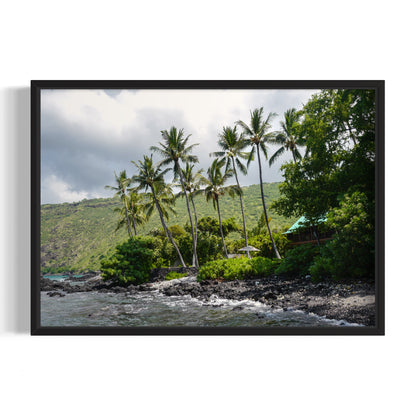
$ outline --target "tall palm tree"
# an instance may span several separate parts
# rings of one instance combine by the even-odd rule
[[[185,182],[180,165],[180,162],[187,162],[194,163],[198,162],[197,156],[191,154],[192,150],[197,144],[188,145],[188,141],[191,135],[185,137],[183,128],[179,130],[173,126],[169,131],[165,130],[161,131],[162,137],[162,142],[159,143],[159,147],[155,146],[151,146],[151,150],[156,152],[162,156],[160,166],[166,166],[173,163],[173,169],[175,178],[179,177],[186,202],[191,229],[193,244],[193,258],[192,265],[198,267],[198,262],[196,248],[196,236],[191,212],[190,208],[188,195],[185,186]]]
[[[201,187],[207,184],[207,180],[202,176],[203,169],[199,169],[196,173],[193,172],[195,165],[187,162],[185,166],[182,170],[182,174],[184,178],[185,188],[191,202],[194,214],[195,238],[196,245],[197,245],[198,235],[197,233],[198,229],[198,221],[197,214],[194,201],[194,196],[203,193]],[[177,193],[176,197],[184,197],[185,193],[182,191]]]
[[[237,127],[223,127],[223,131],[219,134],[219,138],[218,144],[222,151],[215,152],[210,154],[223,159],[221,160],[226,160],[226,170],[229,170],[231,166],[237,185],[240,191],[240,205],[242,214],[243,226],[246,247],[248,243],[246,224],[242,195],[242,190],[239,183],[236,165],[240,172],[245,175],[247,174],[247,169],[241,161],[240,158],[247,160],[249,156],[249,153],[243,151],[251,142],[237,133]],[[250,259],[250,254],[248,250],[247,255]]]
[[[207,171],[207,186],[204,190],[207,201],[212,200],[214,208],[217,210],[219,222],[220,231],[225,254],[225,257],[228,258],[228,254],[225,243],[222,224],[219,200],[220,196],[222,196],[226,193],[233,197],[237,194],[241,194],[241,190],[235,185],[225,186],[226,181],[233,176],[233,172],[231,169],[227,170],[223,173],[220,171],[225,164],[225,160],[221,160],[215,159],[210,167]]]
[[[270,113],[264,120],[263,115],[263,107],[250,112],[250,126],[240,120],[235,123],[242,128],[244,137],[249,139],[252,147],[248,160],[248,165],[252,159],[253,161],[256,151],[258,161],[261,195],[265,218],[270,238],[277,258],[280,259],[281,257],[278,251],[270,228],[264,196],[262,173],[260,153],[260,149],[261,149],[267,161],[267,147],[266,143],[271,143],[276,134],[275,132],[270,132],[271,126],[271,120],[277,115],[274,113]]]
[[[299,123],[300,114],[295,108],[291,108],[284,113],[284,121],[279,122],[283,130],[276,134],[275,141],[276,143],[282,145],[272,156],[269,161],[270,166],[274,163],[279,156],[283,154],[284,151],[291,151],[294,162],[298,159],[302,158],[300,153],[298,147],[306,145],[306,143],[300,133],[299,128]]]
[[[116,192],[115,194],[120,197],[122,202],[125,215],[125,220],[127,225],[129,237],[134,236],[131,229],[129,216],[128,211],[128,197],[127,190],[131,183],[131,179],[127,177],[126,170],[122,170],[118,176],[114,171],[115,178],[117,185],[116,187],[107,185],[106,184],[105,189],[112,190]]]
[[[185,263],[179,249],[174,240],[165,222],[164,218],[168,217],[168,211],[173,211],[172,206],[175,202],[172,190],[164,181],[164,175],[171,169],[169,168],[162,171],[160,166],[156,167],[153,162],[152,157],[144,156],[143,160],[138,163],[131,161],[138,169],[138,174],[131,179],[138,184],[136,189],[139,190],[151,191],[151,203],[148,203],[146,207],[148,215],[149,217],[153,212],[155,207],[158,212],[162,226],[167,237],[170,240],[176,251],[183,267],[186,267]]]

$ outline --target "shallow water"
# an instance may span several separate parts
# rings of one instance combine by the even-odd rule
[[[98,326],[151,327],[186,326],[193,327],[197,326],[214,327],[224,326],[231,327],[240,326],[244,327],[267,326],[294,327],[321,327],[343,325],[350,325],[344,321],[329,320],[315,315],[297,311],[284,311],[280,309],[273,309],[264,304],[248,300],[242,301],[220,299],[213,296],[207,303],[188,296],[165,296],[158,291],[151,291],[132,294],[88,292],[68,294],[64,297],[50,297],[45,293],[41,292],[41,323],[42,327],[59,326],[73,327]]]
[[[50,279],[54,281],[63,281],[67,279],[68,277],[68,275],[45,275],[44,278]],[[73,277],[78,278],[84,276],[80,274],[81,275],[73,275]]]

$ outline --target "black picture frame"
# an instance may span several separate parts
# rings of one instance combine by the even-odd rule
[[[384,222],[385,218],[384,194],[385,178],[385,83],[381,80],[313,80],[298,81],[256,80],[249,81],[211,80],[176,81],[170,80],[120,81],[32,80],[31,85],[31,335],[38,335],[385,335],[385,272],[384,268],[385,236]],[[303,327],[180,327],[42,327],[40,323],[40,203],[40,192],[41,150],[40,99],[42,89],[374,89],[376,93],[376,268],[376,322],[374,327],[339,326],[310,328]]]

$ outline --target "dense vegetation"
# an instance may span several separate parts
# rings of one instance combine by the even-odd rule
[[[157,255],[158,247],[155,239],[150,237],[142,238],[136,236],[130,238],[123,243],[116,246],[115,253],[102,261],[101,266],[102,276],[104,281],[111,280],[123,285],[134,284],[139,284],[148,281],[150,271],[154,266]]]
[[[106,186],[114,191],[119,201],[111,221],[116,230],[131,238],[111,251],[112,243],[104,242],[111,231],[104,234],[103,240],[95,240],[92,233],[85,235],[88,241],[108,245],[110,256],[101,261],[104,275],[121,283],[145,281],[149,266],[201,266],[198,279],[217,278],[226,280],[266,276],[273,274],[292,276],[311,274],[315,280],[323,277],[344,278],[375,277],[375,90],[325,90],[313,96],[300,110],[289,109],[285,112],[280,131],[273,131],[271,123],[276,114],[265,114],[262,107],[251,111],[249,121],[238,120],[235,127],[223,127],[218,143],[220,150],[210,155],[216,157],[205,173],[198,166],[198,158],[192,154],[197,143],[190,143],[190,136],[175,127],[161,131],[161,141],[150,150],[160,155],[162,160],[156,163],[151,155],[133,163],[137,169],[135,176],[127,177],[125,169],[115,176],[116,186]],[[44,241],[56,246],[43,246],[43,266],[79,266],[76,258],[80,252],[68,245],[75,239],[53,238],[59,229],[66,229],[67,206],[59,211],[59,223],[52,228],[45,214],[41,225],[45,227]],[[313,233],[317,246],[307,245],[291,249],[283,230],[299,216],[305,216],[307,229]],[[269,160],[271,167],[285,151],[290,152],[293,160],[279,166],[283,173],[284,181],[280,186],[262,183],[262,158],[267,160],[271,146],[277,146]],[[254,160],[259,174],[259,187],[240,188],[238,174],[245,174]],[[103,246],[92,255],[97,245],[84,244],[82,255],[90,267],[94,267],[106,251]],[[317,234],[325,227],[335,232],[333,239],[322,245]],[[89,224],[102,232],[104,218],[99,219],[99,210]],[[230,254],[240,253],[245,246],[247,258],[230,258]],[[174,183],[165,182],[166,173],[173,170]],[[56,258],[57,247],[62,249],[63,256]],[[87,228],[84,220],[74,228]],[[135,235],[150,234],[142,240]],[[271,212],[280,216],[272,221]],[[174,195],[174,186],[181,190]],[[43,214],[51,209],[45,205]]]
[[[375,269],[375,90],[326,90],[314,96],[304,107],[300,113],[301,120],[295,129],[295,134],[306,138],[306,153],[302,159],[281,166],[285,180],[280,186],[282,196],[270,206],[277,213],[285,215],[304,215],[314,229],[321,217],[327,217],[326,225],[336,231],[334,238],[320,249],[320,253],[309,263],[311,275],[317,278],[325,276],[340,278],[374,277]]]
[[[114,247],[128,238],[127,228],[122,227],[115,232],[118,222],[118,217],[114,213],[114,209],[120,206],[120,200],[116,198],[86,200],[76,203],[50,204],[41,206],[41,264],[43,272],[83,271],[88,269],[99,270],[101,259],[110,251],[114,251]],[[243,187],[247,226],[249,230],[256,227],[262,211],[260,189],[258,185]],[[209,248],[213,249],[216,245],[215,235],[219,235],[219,229],[209,229],[205,219],[201,226],[202,235],[198,241],[200,247],[201,255],[210,255]],[[224,220],[234,217],[238,225],[242,226],[240,211],[240,204],[238,199],[225,196],[223,204],[227,206],[223,213]],[[196,210],[199,218],[210,217],[215,222],[216,211],[211,204],[206,202],[204,194],[194,196]],[[178,198],[175,205],[176,215],[172,214],[168,222],[168,226],[179,225],[186,228],[186,204],[182,198]],[[287,218],[272,212],[270,222],[273,229],[285,229],[293,224],[297,217]],[[159,219],[154,216],[138,230],[140,235],[153,234],[161,228]],[[265,200],[269,204],[280,196],[277,183],[264,183]],[[229,232],[226,239],[231,241],[241,237],[235,232]],[[252,246],[259,247],[253,241]],[[189,257],[184,260],[189,263]],[[205,263],[207,258],[201,258]]]
[[[275,270],[280,260],[261,257],[252,258],[242,257],[243,258],[222,259],[208,262],[208,263],[200,268],[198,276],[198,281],[209,279],[236,280],[239,279],[266,277],[275,274]]]

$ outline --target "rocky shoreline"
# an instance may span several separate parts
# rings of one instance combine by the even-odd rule
[[[234,281],[225,281],[209,280],[198,283],[195,277],[187,277],[177,280],[147,283],[137,286],[119,287],[110,282],[103,282],[99,276],[93,275],[83,279],[81,284],[73,284],[66,282],[55,281],[45,278],[41,278],[41,291],[47,291],[48,295],[61,297],[74,292],[87,292],[91,291],[133,294],[142,291],[158,290],[166,296],[182,296],[187,295],[208,302],[211,296],[233,300],[248,300],[258,301],[274,308],[286,310],[300,310],[329,318],[367,326],[375,326],[375,287],[373,283],[363,281],[345,282],[324,281],[315,283],[307,278],[300,278],[288,280],[272,278],[254,280]]]

